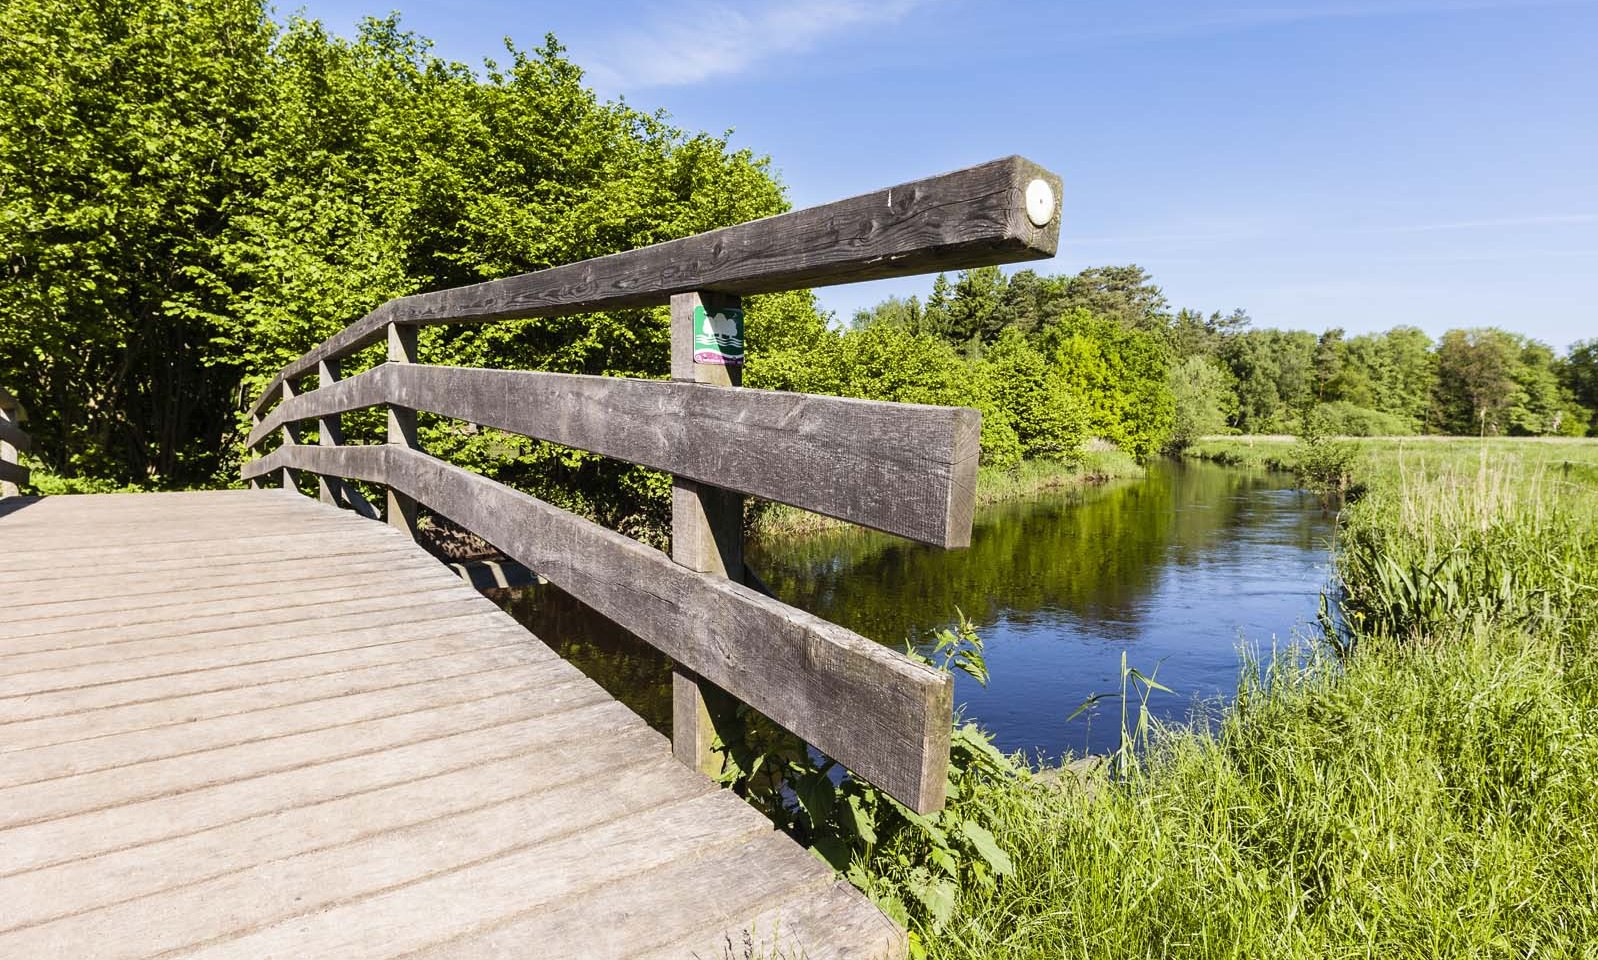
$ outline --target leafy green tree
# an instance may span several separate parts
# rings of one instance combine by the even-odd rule
[[[934,279],[931,292],[927,299],[921,319],[921,324],[917,331],[948,339],[952,324],[951,308],[953,297],[953,292],[946,274],[940,272]]]
[[[1059,277],[1041,277],[1035,270],[1022,269],[1009,276],[1003,292],[999,309],[1006,329],[1015,329],[1027,335],[1035,334],[1049,318],[1057,316],[1062,312],[1061,300],[1063,284]]]
[[[1560,369],[1561,378],[1576,403],[1587,412],[1588,432],[1598,436],[1598,337],[1578,342],[1572,345]]]
[[[1062,370],[1035,349],[1017,328],[1007,329],[986,353],[982,361],[983,372],[991,386],[989,391],[1015,431],[1024,457],[1069,456],[1079,452],[1085,439],[1083,415]]]
[[[1021,458],[1021,443],[1005,409],[995,398],[991,379],[975,374],[970,363],[947,342],[894,325],[874,324],[841,335],[833,360],[837,389],[823,391],[861,398],[899,402],[975,407],[983,414],[981,442],[983,463],[996,466],[1011,466]]]
[[[1171,366],[1168,376],[1173,402],[1173,422],[1170,444],[1174,449],[1182,449],[1203,436],[1225,432],[1229,420],[1237,414],[1238,402],[1234,381],[1229,372],[1216,361],[1194,354]]]
[[[1238,385],[1238,406],[1233,423],[1247,433],[1291,432],[1314,397],[1314,354],[1319,339],[1309,332],[1261,329],[1244,331],[1224,339],[1218,357],[1228,368]]]
[[[1441,424],[1447,432],[1463,434],[1501,433],[1506,426],[1503,415],[1514,399],[1518,388],[1515,375],[1520,346],[1511,335],[1493,328],[1478,328],[1467,330],[1450,330],[1443,335],[1437,347],[1438,363],[1437,404]]]
[[[86,5],[54,0],[6,0],[0,11],[0,237],[0,377],[34,413],[35,453],[54,471],[137,484],[189,483],[209,476],[234,422],[230,408],[238,392],[238,368],[214,340],[216,318],[228,309],[229,258],[223,242],[234,197],[247,180],[243,162],[259,128],[272,29],[261,4],[250,0],[118,0]]]
[[[0,105],[0,332],[0,374],[36,412],[37,453],[56,471],[157,487],[233,482],[244,422],[238,408],[283,364],[390,297],[572,262],[779,212],[786,204],[765,160],[621,103],[600,103],[553,39],[478,75],[432,56],[428,43],[390,19],[367,21],[350,41],[332,37],[317,23],[296,18],[277,29],[258,0],[125,0],[85,8],[57,0],[17,0],[0,7],[0,79],[10,92]],[[428,361],[654,377],[666,373],[668,329],[664,310],[620,310],[584,316],[428,329],[421,348]],[[660,526],[660,476],[519,438],[433,421],[422,431],[429,449],[619,526]],[[794,349],[819,337],[826,325],[806,293],[751,299],[750,334],[771,349]],[[355,415],[349,429],[357,439],[375,420]]]
[[[922,307],[918,298],[913,295],[903,299],[893,296],[871,307],[857,310],[852,319],[850,326],[857,329],[875,323],[895,324],[916,332],[927,332]]]
[[[1049,347],[1066,380],[1076,394],[1083,411],[1088,434],[1110,441],[1139,459],[1154,454],[1166,445],[1174,426],[1174,402],[1167,383],[1168,349],[1159,334],[1125,327],[1120,321],[1080,310],[1061,318],[1050,330]]]
[[[1547,345],[1519,337],[1513,337],[1521,345],[1512,373],[1516,388],[1504,413],[1509,432],[1526,435],[1559,434],[1562,423],[1569,419],[1572,400],[1560,381],[1554,352]]]
[[[1313,354],[1313,371],[1315,395],[1318,401],[1342,399],[1341,392],[1345,350],[1344,331],[1340,328],[1332,328],[1322,333],[1317,339]]]
[[[1427,423],[1437,372],[1437,363],[1431,338],[1419,329],[1411,326],[1398,326],[1380,336],[1378,352],[1382,374],[1375,384],[1373,403],[1366,405],[1388,413],[1406,418],[1418,427]]]

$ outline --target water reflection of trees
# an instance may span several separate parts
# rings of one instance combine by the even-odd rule
[[[1153,590],[1165,565],[1194,563],[1239,526],[1263,520],[1250,492],[1283,486],[1282,478],[1200,463],[1154,464],[1146,478],[981,509],[970,549],[948,552],[865,531],[842,531],[764,546],[751,552],[751,563],[777,594],[786,601],[883,642],[897,644],[948,624],[957,606],[979,624],[990,624],[1001,615],[1024,624],[1041,612],[1063,612],[1113,631],[1118,623],[1134,634],[1136,608]],[[1312,537],[1314,525],[1306,519],[1301,536]],[[1263,511],[1272,522],[1281,515]]]
[[[1277,509],[1260,496],[1289,496],[1283,477],[1251,473],[1204,463],[1154,464],[1146,478],[982,508],[969,550],[943,551],[868,532],[842,531],[751,548],[749,561],[782,599],[893,646],[949,624],[957,606],[979,624],[990,625],[1001,616],[1020,624],[1066,616],[1096,623],[1096,635],[1137,639],[1141,625],[1137,613],[1169,567],[1205,562],[1224,549],[1249,550],[1253,537],[1314,548],[1326,531],[1317,510]],[[667,658],[629,632],[550,585],[498,593],[501,606],[659,730],[670,729],[670,665]]]

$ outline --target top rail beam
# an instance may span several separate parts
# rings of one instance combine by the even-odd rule
[[[1046,258],[1056,253],[1059,229],[1060,178],[1024,158],[1014,156],[844,200],[770,217],[639,249],[469,286],[408,296],[387,302],[282,369],[252,408],[260,415],[279,394],[283,383],[313,373],[320,361],[340,358],[383,339],[387,323],[421,325],[501,320],[666,304],[673,294],[705,289],[745,295]]]

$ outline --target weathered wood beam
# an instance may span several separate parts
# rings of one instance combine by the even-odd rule
[[[418,449],[416,409],[412,406],[396,404],[392,395],[388,400],[387,423],[387,443],[407,449]],[[418,349],[418,332],[416,327],[390,323],[385,327],[388,350],[388,366],[398,368],[408,367],[416,362]],[[414,500],[390,486],[387,493],[386,518],[388,524],[401,530],[414,540],[418,534],[417,505]]]
[[[30,477],[30,471],[26,468],[11,462],[0,461],[0,482],[19,485],[27,483]],[[8,493],[4,495],[14,495],[14,493]]]
[[[281,444],[288,446],[299,444],[301,438],[297,423],[283,423],[281,430]],[[297,480],[293,470],[285,468],[282,473],[281,484],[283,490],[294,492],[298,492]],[[297,383],[292,380],[286,380],[281,387],[284,397],[291,399],[297,394]]]
[[[318,443],[324,446],[336,446],[343,444],[342,415],[335,412],[318,418]],[[319,475],[318,480],[319,499],[324,503],[336,506],[340,501],[338,479]],[[320,362],[318,366],[318,388],[329,386],[337,381],[340,375],[340,360],[330,358]]]
[[[14,399],[7,393],[0,401],[0,497],[14,497],[20,493],[20,485],[29,481],[29,471],[19,465],[19,451],[30,449],[30,438],[15,425],[14,418],[20,417],[20,408]]]
[[[745,566],[743,558],[744,498],[735,491],[674,475],[672,494],[672,560],[691,570],[742,583]],[[713,747],[737,708],[724,691],[678,665],[672,672],[672,742],[674,755],[686,765],[716,779],[723,771],[726,758]],[[735,388],[741,385],[743,367],[698,362],[695,355],[696,311],[742,310],[740,297],[709,292],[677,294],[671,298],[671,373],[673,381]],[[726,441],[722,431],[710,425],[699,438],[701,444],[718,445]]]
[[[246,478],[289,466],[385,484],[455,521],[697,674],[751,706],[915,810],[927,813],[943,806],[949,749],[953,681],[945,675],[865,638],[732,581],[688,570],[654,549],[532,497],[402,446],[385,444],[328,448],[306,445],[281,448],[245,466]]]
[[[745,295],[1048,258],[1055,254],[1058,245],[1060,178],[1024,158],[1014,156],[863,195],[604,257],[464,287],[419,294],[388,301],[292,363],[269,384],[253,409],[260,413],[277,397],[282,383],[312,372],[321,360],[342,357],[383,340],[389,323],[426,325],[580,313],[613,308],[664,305],[675,294],[705,289]]]
[[[284,402],[252,431],[252,447],[285,422],[372,407],[390,402],[586,450],[935,545],[961,548],[970,542],[979,449],[980,412],[970,409],[894,403],[688,383],[532,372],[389,364]]]
[[[31,437],[19,428],[2,414],[0,414],[0,443],[6,443],[21,452],[28,452],[31,448]]]

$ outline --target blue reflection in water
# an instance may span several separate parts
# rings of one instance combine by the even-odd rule
[[[866,531],[847,530],[752,546],[748,560],[779,598],[897,648],[955,625],[959,609],[975,622],[985,641],[992,680],[986,689],[957,674],[956,698],[968,715],[994,732],[1001,749],[1046,755],[1108,751],[1118,743],[1119,704],[1103,701],[1094,716],[1065,720],[1089,695],[1118,692],[1121,654],[1176,692],[1155,694],[1149,706],[1162,719],[1182,721],[1199,701],[1221,699],[1235,690],[1244,643],[1268,654],[1272,643],[1311,629],[1329,573],[1331,523],[1314,500],[1291,489],[1283,476],[1197,463],[1155,462],[1145,478],[1047,494],[980,509],[970,549],[949,552]],[[663,731],[669,726],[668,663],[638,640],[548,587],[506,598],[507,609]]]

